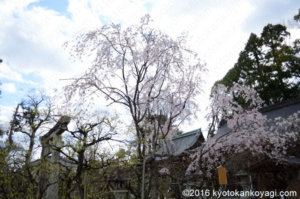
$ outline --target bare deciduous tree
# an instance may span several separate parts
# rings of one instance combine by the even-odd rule
[[[8,164],[12,170],[7,172],[12,172],[14,176],[21,176],[23,177],[15,181],[23,185],[21,186],[15,185],[14,182],[8,183],[4,186],[7,186],[5,190],[14,194],[18,197],[22,197],[22,194],[36,198],[42,198],[45,190],[39,190],[37,176],[35,176],[39,171],[40,164],[38,162],[34,162],[34,155],[38,147],[39,142],[36,139],[46,130],[48,130],[48,125],[50,122],[53,115],[52,109],[53,109],[48,97],[40,93],[38,95],[32,94],[27,96],[27,98],[18,104],[13,114],[13,117],[10,123],[10,127],[7,132],[8,136],[7,148],[7,155],[12,157]]]
[[[80,198],[85,198],[86,191],[85,187],[87,183],[85,180],[85,176],[87,175],[87,171],[93,170],[97,171],[101,168],[109,166],[107,162],[100,161],[101,158],[99,158],[102,154],[99,150],[99,144],[103,144],[103,141],[108,141],[113,139],[112,136],[116,135],[116,121],[112,119],[107,117],[103,117],[98,119],[94,121],[86,118],[89,116],[81,117],[77,116],[76,118],[73,118],[75,125],[73,129],[68,129],[65,136],[64,143],[61,147],[56,147],[56,150],[60,152],[63,158],[60,164],[63,169],[61,171],[62,181],[70,184],[63,187],[64,193],[67,198],[70,197],[71,191],[78,190]],[[69,186],[73,183],[75,182],[76,186]]]

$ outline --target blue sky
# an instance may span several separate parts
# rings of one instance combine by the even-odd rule
[[[63,15],[68,16],[68,10],[67,12],[68,4],[68,0],[39,0],[41,1],[34,2],[28,5],[28,9],[32,9],[33,6],[44,7],[48,9],[54,10]]]
[[[138,23],[140,18],[147,13],[151,15],[155,25],[163,31],[175,37],[183,32],[188,33],[188,43],[191,48],[199,53],[199,57],[206,63],[209,71],[206,75],[206,83],[203,95],[200,100],[203,111],[208,103],[208,95],[212,84],[223,76],[236,61],[239,53],[243,48],[251,32],[259,34],[266,23],[282,23],[287,24],[297,12],[300,7],[300,0],[246,0],[242,1],[236,0],[167,0],[163,1],[155,0],[32,0],[0,0],[0,20],[2,24],[0,28],[0,58],[4,59],[0,66],[0,76],[2,95],[0,99],[0,123],[7,122],[15,105],[32,89],[42,89],[51,95],[54,88],[60,89],[67,82],[62,80],[81,74],[88,65],[84,63],[73,63],[68,60],[68,54],[63,47],[63,43],[72,39],[77,33],[97,28],[109,22],[120,23],[125,26]],[[300,38],[298,29],[290,29],[293,38]]]

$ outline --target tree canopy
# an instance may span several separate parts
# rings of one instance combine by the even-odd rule
[[[263,30],[260,37],[253,33],[250,36],[243,51],[241,51],[237,62],[232,69],[230,69],[224,77],[215,83],[215,85],[220,84],[230,87],[235,83],[244,84],[248,85],[256,90],[259,95],[266,105],[270,105],[276,103],[299,96],[300,91],[299,87],[300,83],[300,59],[299,55],[300,49],[300,41],[296,40],[291,44],[289,44],[289,38],[290,34],[285,26],[278,24],[276,25],[268,24]]]
[[[91,31],[78,36],[73,42],[69,42],[67,46],[71,48],[71,53],[77,57],[86,58],[85,55],[89,54],[92,55],[93,62],[88,70],[80,78],[74,78],[72,83],[65,88],[66,93],[68,98],[74,97],[76,93],[84,99],[89,95],[96,93],[101,94],[112,104],[119,104],[128,110],[134,127],[137,143],[137,154],[139,163],[141,165],[146,156],[155,156],[155,152],[159,149],[160,140],[178,133],[177,126],[197,112],[198,108],[196,97],[201,91],[202,81],[202,74],[204,67],[196,53],[192,51],[186,46],[185,37],[179,37],[174,39],[162,32],[152,27],[150,18],[147,14],[141,21],[139,25],[129,27],[124,29],[119,25],[113,24],[107,25],[97,30]],[[138,198],[141,194],[141,169],[137,171],[138,185],[135,194]],[[159,119],[149,120],[150,116],[164,115],[165,119],[164,123]],[[155,170],[154,175],[159,172]],[[155,169],[155,164],[151,166]]]
[[[298,15],[297,13],[294,17],[295,22],[296,21],[300,21],[300,8],[298,11]]]
[[[230,89],[221,84],[217,85],[214,89],[215,96],[212,100],[212,105],[213,109],[212,114],[219,115],[227,119],[227,128],[231,129],[225,134],[208,138],[206,142],[192,155],[193,160],[186,172],[189,174],[197,169],[204,179],[213,177],[216,168],[229,162],[239,155],[245,155],[249,161],[251,157],[257,160],[262,157],[270,159],[276,162],[283,161],[289,149],[295,147],[299,139],[300,121],[299,119],[300,111],[296,112],[288,117],[276,117],[275,119],[269,118],[260,112],[259,107],[263,102],[257,95],[255,89],[235,83]],[[235,100],[236,96],[243,98],[248,103],[250,108],[245,108]],[[237,166],[241,166],[239,163]]]

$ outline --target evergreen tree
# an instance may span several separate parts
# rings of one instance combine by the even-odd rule
[[[256,90],[259,95],[265,102],[268,105],[276,103],[299,96],[300,91],[299,87],[300,81],[299,77],[300,71],[300,58],[298,54],[300,51],[300,44],[299,40],[295,40],[292,45],[288,44],[287,40],[290,34],[285,26],[279,24],[275,25],[269,24],[263,28],[260,38],[252,32],[244,49],[241,53],[237,62],[222,79],[216,82],[215,85],[219,84],[223,84],[231,88],[234,83],[244,84],[248,85]]]
[[[300,22],[300,10],[299,8],[298,12],[299,13],[294,16],[294,20]]]

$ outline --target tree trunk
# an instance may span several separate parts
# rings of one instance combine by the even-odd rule
[[[85,199],[84,194],[85,196],[84,189],[84,184],[82,183],[83,181],[81,176],[79,181],[81,182],[77,184],[80,186],[78,186],[79,192],[79,198],[81,199]]]
[[[151,174],[150,179],[151,177],[151,181],[150,184],[151,182],[150,189],[151,187],[150,194],[150,198],[153,199],[157,199],[158,197],[158,168],[157,162],[154,159],[151,163],[150,172]]]

